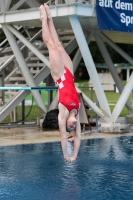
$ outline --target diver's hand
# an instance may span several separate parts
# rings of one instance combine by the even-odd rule
[[[64,158],[67,162],[71,162],[71,160],[69,156],[64,156]]]
[[[77,157],[73,155],[74,156],[70,157],[71,162],[75,161]]]

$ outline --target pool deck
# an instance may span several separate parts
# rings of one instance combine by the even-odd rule
[[[55,130],[43,130],[41,129],[36,126],[34,127],[25,127],[11,128],[7,128],[1,127],[0,132],[0,146],[14,145],[25,144],[38,143],[53,142],[60,141],[60,136],[59,131]],[[112,133],[104,133],[94,132],[90,132],[85,135],[82,134],[81,138],[82,140],[86,139],[99,138],[107,138],[125,136],[131,136],[133,135],[133,131],[131,130],[130,132]]]

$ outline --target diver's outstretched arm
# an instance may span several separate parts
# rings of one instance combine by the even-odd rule
[[[70,157],[71,162],[73,162],[77,157],[80,145],[81,139],[81,128],[79,118],[79,114],[77,117],[77,122],[74,138],[74,153],[72,157]]]

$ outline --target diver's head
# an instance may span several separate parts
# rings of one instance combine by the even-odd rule
[[[77,123],[77,121],[75,117],[70,115],[69,116],[66,123],[66,130],[67,132],[71,132],[75,130]]]

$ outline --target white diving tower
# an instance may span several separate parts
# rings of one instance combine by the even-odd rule
[[[125,104],[131,115],[133,114],[133,108],[128,99],[133,87],[133,74],[131,75],[127,84],[124,88],[115,68],[113,62],[105,45],[107,43],[130,63],[133,65],[133,59],[115,43],[122,43],[133,44],[133,34],[125,32],[103,31],[98,29],[95,0],[71,0],[66,0],[64,1],[60,0],[46,2],[49,4],[55,26],[57,30],[59,37],[67,52],[69,54],[78,48],[73,60],[74,72],[83,58],[88,72],[93,84],[96,95],[99,102],[99,107],[84,94],[83,95],[84,100],[88,106],[92,108],[105,122],[110,128],[114,127],[117,128],[116,121],[122,110]],[[0,0],[0,7],[1,11],[0,18],[0,24],[7,38],[4,44],[8,41],[11,48],[9,57],[0,67],[0,71],[4,70],[7,66],[9,67],[13,65],[14,67],[13,71],[5,78],[5,86],[14,86],[14,82],[17,81],[19,86],[24,86],[35,87],[50,74],[48,52],[45,44],[41,43],[38,47],[34,45],[34,41],[41,35],[41,23],[39,19],[39,7],[43,2],[36,0],[18,0],[14,1],[10,0]],[[97,72],[89,47],[89,43],[91,40],[95,40],[99,48],[107,66],[121,95],[111,114],[111,111],[107,100],[99,79]],[[31,92],[29,91],[18,91],[11,100],[1,107],[0,114],[0,122]],[[47,110],[41,98],[39,91],[31,91],[42,113],[46,113]],[[57,95],[49,107],[49,110],[57,107]],[[4,41],[0,44],[2,56],[7,55],[6,48],[3,47]],[[27,47],[31,52],[25,57],[23,52]],[[39,31],[33,34],[30,34],[29,28],[34,31],[33,27]],[[23,5],[25,5],[25,9],[21,9]],[[19,30],[23,29],[23,32]],[[20,49],[20,43],[22,44]],[[77,88],[79,92],[81,91]]]

